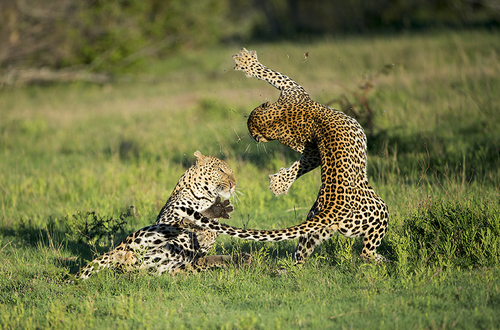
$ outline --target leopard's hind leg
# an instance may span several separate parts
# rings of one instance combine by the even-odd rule
[[[375,252],[381,243],[382,238],[384,237],[387,229],[387,225],[383,225],[384,221],[380,221],[377,225],[371,228],[368,232],[364,234],[364,246],[361,254],[361,258],[366,262],[371,262],[373,261],[378,263],[387,261],[385,257]]]
[[[334,235],[337,230],[332,227],[327,227],[321,229],[317,232],[300,237],[295,254],[295,264],[299,264],[304,263],[307,258],[313,253],[314,249],[318,246],[324,241],[328,239]]]

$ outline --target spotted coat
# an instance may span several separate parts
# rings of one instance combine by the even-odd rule
[[[134,269],[147,269],[155,271],[159,275],[165,272],[173,273],[182,269],[202,270],[212,267],[219,267],[232,263],[250,263],[250,255],[245,253],[238,255],[228,255],[206,256],[207,252],[212,248],[219,233],[196,226],[193,221],[211,218],[230,218],[229,213],[234,211],[228,199],[221,201],[221,197],[228,198],[235,192],[235,181],[231,168],[223,161],[211,156],[204,156],[198,151],[194,153],[198,161],[182,175],[167,202],[160,212],[154,225],[145,227],[130,235],[114,249],[97,258],[91,262],[78,273],[77,277],[85,279],[102,269],[112,267],[128,271]]]

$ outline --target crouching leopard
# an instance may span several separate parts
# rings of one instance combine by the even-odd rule
[[[203,270],[213,267],[221,267],[231,263],[240,264],[249,264],[252,257],[246,253],[232,255],[224,255],[206,256],[207,252],[212,248],[219,233],[196,226],[193,221],[210,218],[229,218],[233,208],[228,199],[235,191],[235,180],[231,169],[227,163],[215,157],[204,156],[198,150],[194,154],[197,159],[196,164],[191,167],[182,175],[168,200],[160,212],[154,225],[145,227],[130,235],[113,250],[108,252],[92,261],[77,274],[77,278],[86,279],[95,273],[103,269],[112,267],[128,271],[134,269],[146,269],[153,270],[159,275],[165,272],[173,273],[180,270]],[[221,197],[227,199],[222,202]]]
[[[303,155],[300,159],[287,168],[281,168],[278,173],[270,176],[270,189],[276,195],[287,194],[291,184],[301,176],[321,165],[321,186],[317,199],[309,212],[305,222],[299,225],[281,230],[247,230],[236,228],[205,218],[197,219],[195,224],[217,232],[240,238],[259,241],[276,241],[298,239],[298,244],[295,254],[295,263],[303,263],[315,248],[338,231],[348,237],[364,237],[364,246],[361,254],[362,260],[379,262],[386,259],[375,252],[385,234],[388,224],[388,208],[382,199],[377,195],[368,182],[366,171],[367,161],[366,137],[362,128],[356,120],[339,111],[324,106],[312,100],[304,88],[288,77],[266,67],[259,62],[255,51],[248,51],[244,48],[233,57],[236,65],[235,70],[243,71],[247,77],[255,77],[265,81],[280,90],[280,96],[275,103],[266,102],[253,110],[248,118],[247,125],[251,136],[258,142],[277,140]]]

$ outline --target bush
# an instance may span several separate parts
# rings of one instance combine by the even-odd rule
[[[126,224],[126,219],[133,216],[134,207],[132,206],[124,213],[123,213],[116,219],[112,217],[102,216],[94,212],[78,212],[71,217],[66,217],[65,221],[68,225],[71,233],[69,236],[70,240],[84,243],[96,250],[98,245],[110,244],[114,247],[115,234],[122,238],[124,235],[124,227]]]
[[[227,0],[188,1],[182,0],[163,1],[155,0],[98,0],[78,1],[54,0],[29,4],[24,0],[8,0],[0,2],[0,69],[15,66],[45,67],[60,68],[78,65],[89,65],[92,70],[101,70],[120,69],[145,56],[173,51],[181,47],[196,47],[209,45],[245,32],[240,28],[234,28],[230,22],[232,18]]]
[[[2,0],[0,4],[0,69],[19,66],[61,68],[79,65],[90,65],[91,70],[116,71],[146,56],[163,55],[183,47],[199,47],[227,41],[254,38],[276,39],[285,38],[296,40],[299,35],[345,33],[364,33],[379,30],[392,30],[431,27],[499,26],[500,13],[492,1],[448,0],[430,0],[392,1],[384,0],[361,2],[357,0],[338,1],[298,0],[291,1],[273,0],[244,1],[240,0],[206,0],[202,1],[184,0],[52,0],[43,1],[23,0]]]

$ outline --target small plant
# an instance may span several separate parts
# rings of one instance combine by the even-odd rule
[[[119,232],[123,235],[127,217],[134,216],[134,206],[132,206],[124,213],[120,214],[118,218],[116,219],[112,217],[102,216],[95,212],[78,212],[70,217],[66,218],[70,228],[71,232],[69,235],[71,239],[90,245],[95,251],[98,245],[100,246],[106,244],[105,239],[113,246],[114,242],[115,234]]]
[[[335,235],[324,243],[326,253],[331,261],[343,271],[350,272],[354,270],[356,266],[356,261],[353,257],[353,251],[356,240],[352,238],[348,238],[342,235]]]
[[[361,93],[357,92],[346,87],[342,84],[338,84],[355,99],[352,102],[346,94],[340,94],[339,98],[332,100],[324,104],[327,106],[338,102],[341,111],[357,120],[363,128],[368,131],[368,135],[371,136],[374,128],[373,118],[374,110],[369,104],[367,96],[368,92],[372,89],[374,80],[382,74],[387,75],[394,65],[395,64],[386,64],[383,68],[373,75],[365,78],[364,82],[358,87],[361,89]]]

